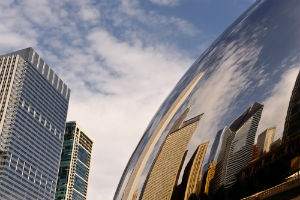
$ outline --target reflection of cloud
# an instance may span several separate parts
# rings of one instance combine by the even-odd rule
[[[276,134],[274,140],[277,138],[282,136],[284,126],[284,122],[286,117],[289,101],[291,96],[292,90],[294,86],[296,78],[299,72],[299,67],[294,67],[282,74],[280,81],[276,84],[271,92],[270,96],[263,102],[264,106],[264,110],[262,113],[262,117],[257,132],[257,136],[263,131],[267,128],[274,126],[276,126]]]
[[[261,48],[254,44],[250,44],[242,47],[242,48],[237,45],[229,44],[224,50],[224,54],[219,62],[220,66],[215,68],[213,75],[208,78],[198,89],[191,101],[192,107],[193,115],[198,112],[205,114],[199,126],[198,134],[196,140],[193,141],[196,146],[199,142],[199,138],[202,141],[213,138],[220,127],[220,123],[224,123],[224,115],[228,114],[230,110],[235,107],[234,101],[239,94],[247,88],[252,80],[249,80],[248,73],[245,73],[244,68],[252,69],[257,60]],[[202,128],[201,124],[206,124]]]

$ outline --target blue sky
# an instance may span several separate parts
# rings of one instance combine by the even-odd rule
[[[152,117],[162,102],[183,74],[201,53],[244,11],[254,2],[250,0],[146,0],[142,1],[134,0],[112,0],[94,1],[68,0],[64,1],[56,0],[7,0],[0,2],[0,54],[32,46],[58,74],[71,89],[71,96],[68,116],[68,120],[76,120],[89,134],[93,138],[94,142],[88,199],[103,200],[112,199],[115,190],[124,168],[130,156]]]

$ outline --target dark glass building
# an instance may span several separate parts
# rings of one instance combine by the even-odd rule
[[[0,120],[0,199],[12,199],[17,200],[22,199],[53,199],[55,192],[58,171],[63,140],[65,123],[67,114],[70,90],[54,72],[32,48],[29,48],[0,56],[0,95],[1,101]]]
[[[247,10],[226,30],[215,40],[212,44],[192,65],[179,81],[154,116],[133,153],[129,159],[117,188],[114,196],[114,200],[130,200],[141,197],[142,188],[147,188],[147,178],[163,144],[164,144],[173,125],[180,115],[190,106],[187,118],[191,118],[199,113],[205,113],[189,144],[185,150],[188,152],[185,157],[175,187],[182,183],[182,177],[195,149],[201,144],[209,141],[201,167],[205,167],[210,170],[203,170],[198,182],[203,182],[203,175],[207,172],[206,182],[204,191],[208,198],[215,198],[207,191],[215,191],[220,186],[213,180],[213,176],[218,176],[218,171],[221,159],[217,159],[221,154],[225,155],[223,150],[227,149],[225,170],[222,185],[227,185],[229,189],[236,180],[235,174],[248,163],[252,156],[253,146],[257,131],[260,133],[270,127],[276,126],[275,140],[282,137],[284,129],[292,129],[284,134],[299,134],[299,115],[293,113],[299,113],[299,78],[297,79],[300,67],[300,0],[258,0]],[[220,149],[219,137],[227,141],[228,148]],[[221,198],[214,199],[235,199],[222,194]],[[225,127],[229,128],[220,136],[220,132]],[[286,117],[289,124],[285,125]]]
[[[62,150],[60,166],[55,198],[57,200],[87,200],[87,192],[89,175],[91,158],[91,154],[93,142],[89,137],[86,132],[83,131],[76,122],[67,122],[66,125],[66,129],[64,137],[63,150]]]

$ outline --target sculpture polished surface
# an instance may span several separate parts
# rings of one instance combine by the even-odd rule
[[[187,152],[174,187],[174,193],[182,181],[185,168],[199,145],[209,141],[205,156],[202,163],[201,176],[202,185],[196,195],[199,199],[203,195],[212,199],[225,192],[230,196],[230,188],[235,186],[235,182],[246,181],[239,174],[243,168],[246,168],[256,160],[260,160],[264,155],[254,155],[256,139],[258,135],[268,128],[276,127],[274,141],[282,137],[283,133],[294,137],[285,137],[280,145],[287,145],[298,136],[296,131],[290,134],[286,132],[293,128],[287,128],[288,124],[300,123],[300,117],[290,117],[300,113],[299,100],[294,100],[299,94],[296,82],[300,67],[300,0],[261,0],[256,2],[225,31],[194,63],[177,84],[173,90],[163,103],[151,121],[131,157],[122,176],[114,197],[115,200],[124,199],[143,199],[143,189],[147,183],[147,178],[163,145],[165,140],[178,117],[190,106],[190,110],[185,119],[192,118],[204,112],[204,114],[187,148]],[[263,107],[257,119],[255,114],[247,117],[254,119],[245,124],[237,124],[245,117],[242,113],[257,102]],[[276,187],[276,184],[282,183],[295,172],[286,167],[285,177],[276,179],[273,185],[261,185],[266,188]],[[247,147],[247,159],[239,163],[240,167],[236,169],[236,159],[229,156],[239,157],[239,151]],[[223,166],[223,170],[213,172],[208,170],[217,167],[222,155],[226,155],[227,164]],[[211,176],[225,177],[231,170],[229,184],[221,184]],[[288,163],[298,156],[296,149],[295,153],[291,153],[282,158]],[[247,192],[231,199],[240,198],[257,193],[259,189]],[[226,136],[228,131],[226,127],[232,126],[236,124],[235,134]],[[271,145],[269,154],[277,151]],[[257,123],[255,128],[248,128],[244,126],[254,127],[251,121]],[[292,123],[285,122],[292,118]],[[293,109],[291,108],[290,102],[293,102]],[[228,147],[221,148],[223,144]],[[219,142],[214,142],[216,137]],[[160,199],[157,195],[154,199]],[[210,156],[212,150],[214,155]],[[227,137],[232,137],[228,141]],[[210,181],[205,183],[205,179]]]

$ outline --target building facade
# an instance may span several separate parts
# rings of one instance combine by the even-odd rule
[[[72,199],[81,200],[86,200],[87,196],[88,182],[90,169],[91,157],[93,142],[87,134],[80,128],[76,122],[66,122],[66,127],[60,165],[58,178],[55,199],[58,200],[74,200]]]
[[[173,132],[170,132],[165,141],[153,165],[146,182],[145,187],[142,192],[140,199],[144,200],[153,199],[171,199],[173,191],[179,176],[180,171],[180,167],[182,163],[186,150],[187,146],[197,127],[202,116],[202,115],[193,118],[186,121],[183,121],[184,118],[180,117],[183,122],[179,123],[178,130],[173,129]],[[182,114],[185,115],[185,113]]]
[[[63,140],[65,123],[67,114],[70,90],[54,72],[32,48],[28,48],[1,56],[0,57],[0,71],[1,107],[0,116],[1,120],[0,125],[0,157],[1,161],[0,172],[0,199],[54,199],[59,163]]]

